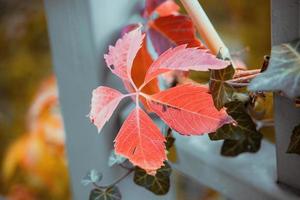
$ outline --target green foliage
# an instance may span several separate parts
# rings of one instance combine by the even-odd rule
[[[221,109],[225,104],[231,101],[234,90],[234,89],[224,81],[228,80],[232,79],[232,78],[234,74],[234,69],[232,65],[231,65],[226,68],[221,70],[211,70],[210,82],[209,83],[210,91],[211,91],[214,103],[217,109]]]
[[[89,200],[121,200],[122,197],[120,192],[118,188],[115,186],[110,186],[112,187],[102,188],[104,189],[97,188],[93,189],[90,193]]]
[[[153,176],[146,173],[146,171],[138,167],[135,168],[134,175],[134,181],[136,184],[141,186],[152,192],[157,195],[162,195],[166,194],[169,190],[170,184],[170,178],[171,172],[172,170],[170,165],[166,162],[164,163],[165,165],[164,166],[157,170],[156,174]]]
[[[211,140],[224,140],[221,150],[221,154],[225,156],[236,156],[244,152],[257,152],[260,148],[261,141],[262,137],[262,134],[256,130],[256,125],[246,111],[244,103],[237,101],[233,101],[225,105],[227,109],[228,114],[233,117],[237,124],[228,124],[221,127],[218,131],[214,133],[210,133],[209,136]]]
[[[287,153],[291,153],[298,154],[300,155],[300,124],[294,128],[293,133],[291,136],[290,141],[289,147],[288,148]]]
[[[116,154],[114,150],[112,150],[110,156],[109,155],[108,165],[111,167],[118,164],[121,164],[126,161],[126,158],[122,156]]]
[[[81,183],[85,186],[90,185],[88,184],[96,183],[101,181],[103,177],[102,173],[100,173],[97,171],[93,169],[91,170],[90,170],[82,180]]]
[[[299,68],[300,62],[300,40],[299,40],[279,45],[272,48],[271,58],[268,69],[263,73],[254,79],[249,86],[249,90],[254,91],[281,91],[289,97],[291,98],[295,98],[300,96],[300,66]]]

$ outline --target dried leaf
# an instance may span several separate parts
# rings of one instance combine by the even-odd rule
[[[166,159],[165,144],[164,145],[165,139],[161,133],[158,128],[153,122],[149,116],[142,110],[139,108],[135,108],[131,113],[125,121],[122,126],[115,140],[115,149],[116,153],[121,155],[127,158],[135,165],[147,170],[156,170],[160,168],[163,164]]]
[[[216,131],[219,128],[225,124],[231,123],[233,122],[232,118],[228,116],[225,110],[223,109],[219,111],[214,107],[212,97],[208,92],[208,88],[203,86],[192,84],[187,84],[174,87],[151,96],[148,101],[150,108],[170,127],[180,133],[184,135],[199,135]]]
[[[89,200],[121,200],[122,198],[121,194],[119,190],[116,186],[113,186],[103,189],[94,188],[90,193]]]
[[[166,162],[165,162],[163,167],[157,170],[155,176],[150,175],[144,170],[138,167],[135,168],[134,178],[134,182],[138,185],[142,186],[143,187],[157,195],[162,195],[166,194],[169,190],[170,184],[170,178],[171,172],[172,170],[170,165]]]
[[[247,88],[251,91],[281,91],[291,98],[295,98],[300,96],[300,40],[299,40],[279,45],[272,48],[271,59],[267,70],[255,78],[250,84],[251,85]]]
[[[232,78],[234,74],[234,69],[232,65],[231,65],[227,67],[228,68],[217,70],[211,70],[211,75],[209,85],[212,95],[214,103],[217,109],[221,109],[224,105],[232,100],[232,96],[234,91],[234,89],[224,81],[228,80],[232,79]]]
[[[90,119],[92,123],[93,123],[97,126],[98,130],[99,133],[103,127],[108,120],[109,120],[117,106],[124,96],[123,94],[116,90],[108,87],[101,86],[93,90],[91,105],[91,110],[89,116]]]
[[[300,124],[294,128],[293,133],[291,136],[290,143],[288,148],[287,153],[291,153],[298,154],[300,155]]]
[[[252,121],[251,117],[247,113],[244,105],[242,102],[234,101],[233,102],[227,103],[226,106],[228,114],[233,117],[237,124],[227,124],[219,129],[214,133],[210,133],[209,136],[211,140],[225,140],[221,150],[221,154],[225,156],[236,156],[244,152],[257,152],[260,147],[262,136],[262,134],[256,130],[256,124]]]

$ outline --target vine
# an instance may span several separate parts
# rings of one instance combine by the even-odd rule
[[[93,91],[91,107],[89,118],[97,127],[99,132],[110,118],[120,101],[131,96],[135,106],[123,124],[115,140],[114,148],[109,159],[109,166],[118,165],[127,172],[111,184],[105,186],[99,185],[103,175],[94,170],[90,171],[82,183],[86,185],[91,184],[94,188],[90,194],[90,199],[120,200],[122,196],[117,186],[118,183],[133,173],[133,182],[158,195],[162,195],[168,192],[170,185],[171,166],[169,162],[176,162],[175,139],[172,134],[192,135],[194,136],[207,134],[212,141],[219,140],[223,141],[220,153],[224,156],[236,156],[244,152],[254,153],[259,150],[263,136],[260,131],[264,127],[270,127],[274,125],[273,119],[262,119],[266,108],[260,109],[261,103],[266,101],[265,91],[280,92],[295,101],[297,106],[297,99],[300,95],[299,41],[273,48],[271,57],[265,56],[260,69],[249,70],[245,67],[238,66],[231,57],[228,49],[220,37],[197,0],[180,0],[189,15],[180,14],[180,7],[172,0],[157,1],[153,0],[147,0],[142,15],[147,21],[143,24],[130,24],[121,31],[121,37],[114,45],[109,47],[109,52],[104,56],[108,68],[121,79],[128,94],[124,94],[110,87],[100,86]],[[300,139],[299,125],[294,130],[287,153],[300,153]],[[192,69],[196,73],[209,72],[208,85],[196,83],[189,78],[189,73]],[[153,112],[167,125],[167,129],[163,135],[148,114]],[[149,40],[157,55],[156,60],[149,52]],[[288,57],[289,67],[286,72],[282,73],[282,65],[286,63]],[[163,84],[157,79],[160,74],[163,78]],[[161,85],[167,86],[166,90],[161,90]],[[197,37],[195,26],[202,40]],[[284,85],[276,80],[284,80]]]

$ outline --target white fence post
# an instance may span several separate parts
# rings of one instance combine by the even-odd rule
[[[290,140],[293,128],[300,122],[300,108],[296,109],[295,104],[290,100],[284,97],[275,94],[274,101],[275,105],[274,107],[275,111],[274,111],[276,135],[277,170],[279,184],[280,183],[300,190],[300,175],[299,171],[300,167],[300,159],[299,155],[291,154],[286,153]],[[281,43],[288,42],[300,38],[300,0],[272,0],[272,45],[277,45]]]

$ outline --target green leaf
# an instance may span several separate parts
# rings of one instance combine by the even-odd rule
[[[289,43],[285,43],[277,46],[272,47],[271,59],[268,67],[266,71],[259,75],[254,79],[253,79],[248,88],[251,91],[281,91],[291,98],[295,98],[300,96],[300,40]]]
[[[294,128],[293,133],[291,136],[290,141],[289,147],[288,148],[287,153],[291,153],[298,154],[300,155],[300,124]]]
[[[166,194],[169,190],[170,184],[170,175],[172,170],[170,165],[166,162],[165,161],[165,165],[156,171],[155,177],[146,173],[146,171],[138,167],[135,168],[134,178],[134,182],[138,185],[142,186],[143,187],[157,195],[162,195]]]
[[[246,111],[244,103],[237,101],[233,101],[225,105],[227,109],[228,114],[238,123],[236,124],[228,124],[223,126],[214,133],[210,133],[209,136],[211,140],[224,140],[221,150],[221,154],[225,156],[236,156],[244,152],[257,152],[260,148],[261,141],[262,137],[262,134],[256,130],[256,125]]]
[[[232,65],[231,65],[227,67],[227,68],[219,70],[211,70],[210,81],[209,83],[210,91],[212,94],[214,104],[217,109],[221,109],[224,105],[232,100],[232,97],[234,90],[230,85],[225,82],[227,80],[233,79],[232,78],[234,74],[234,69]]]
[[[116,154],[114,150],[112,150],[110,155],[109,158],[108,163],[109,167],[113,167],[112,166],[117,164],[121,164],[126,161],[126,158],[117,154]]]
[[[101,181],[103,177],[102,173],[101,173],[94,169],[93,169],[89,171],[86,175],[81,181],[81,183],[85,186],[86,186],[92,183],[96,183]]]
[[[113,186],[103,189],[94,188],[90,193],[89,200],[121,200],[122,198],[121,194],[119,190],[116,186]]]

